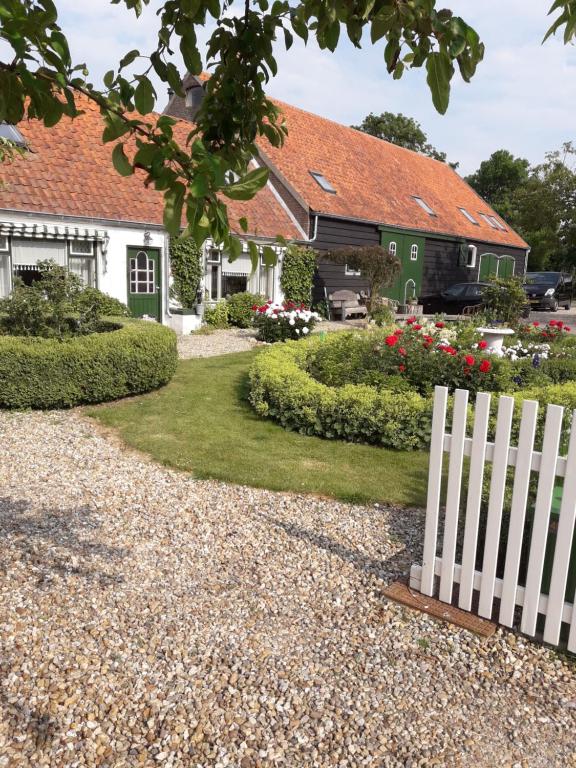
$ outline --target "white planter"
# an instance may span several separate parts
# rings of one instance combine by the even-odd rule
[[[200,328],[202,324],[202,317],[197,314],[187,314],[173,313],[171,317],[168,318],[170,327],[175,331],[177,335],[186,335]]]
[[[481,327],[476,329],[482,336],[487,343],[487,346],[485,352],[499,356],[503,356],[503,341],[506,336],[512,335],[516,332],[509,328],[485,328]]]

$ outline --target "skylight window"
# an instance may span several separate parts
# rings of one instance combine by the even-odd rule
[[[436,214],[432,208],[421,198],[417,196],[412,196],[413,198],[422,209],[431,216],[435,216]]]
[[[464,208],[459,208],[459,209],[466,218],[472,223],[476,225],[479,225],[478,221]]]
[[[18,146],[23,147],[27,146],[25,140],[19,130],[14,126],[10,124],[6,123],[0,123],[0,138],[9,140]]]
[[[496,217],[492,216],[487,217],[502,231],[507,231],[505,226],[496,218]]]
[[[493,216],[490,216],[486,214],[482,213],[480,213],[480,215],[492,229],[500,229],[500,227]]]
[[[336,194],[336,189],[332,185],[326,178],[322,173],[315,171],[310,171],[311,175],[318,184],[324,191],[332,194]]]

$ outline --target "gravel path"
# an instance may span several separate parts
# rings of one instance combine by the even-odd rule
[[[186,359],[198,357],[210,357],[230,353],[247,351],[254,348],[258,343],[255,338],[255,332],[251,329],[232,328],[228,329],[215,330],[210,333],[202,333],[190,334],[178,337],[178,351],[180,359]]]
[[[540,646],[502,631],[487,642],[384,600],[382,587],[407,569],[420,544],[421,512],[355,506],[204,481],[165,469],[126,450],[78,413],[0,414],[0,766],[129,768],[148,765],[178,768],[328,767],[449,766],[545,768],[575,766],[576,687],[574,667]]]

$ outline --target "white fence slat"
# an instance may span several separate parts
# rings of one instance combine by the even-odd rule
[[[576,514],[576,422],[573,415],[567,461],[569,469],[565,477],[556,540],[549,594],[549,608],[547,612],[544,631],[544,641],[554,645],[558,644],[560,636],[562,606],[564,601]]]
[[[526,508],[531,474],[532,456],[537,423],[538,409],[539,405],[537,401],[525,400],[522,405],[522,412],[518,443],[516,469],[514,480],[506,554],[502,593],[499,616],[499,623],[509,627],[513,625],[519,568],[525,524]]]
[[[462,571],[459,595],[459,607],[465,610],[471,610],[479,520],[481,504],[486,452],[487,436],[489,421],[491,396],[486,393],[479,393],[476,400],[474,425],[470,451],[470,464],[464,536],[462,560]]]
[[[422,571],[422,580],[421,593],[432,597],[434,588],[434,567],[436,555],[437,534],[442,478],[444,437],[448,396],[448,388],[436,386],[435,390],[430,451],[426,517]]]
[[[567,646],[567,650],[572,653],[576,653],[576,594],[573,599],[574,601],[572,609],[572,613],[570,630],[569,635]]]
[[[558,453],[564,408],[556,405],[549,405],[547,411],[543,442],[542,459],[534,515],[526,581],[526,599],[523,609],[521,623],[521,631],[526,634],[533,635],[535,634],[545,552],[547,541],[550,511],[556,475],[556,458]]]
[[[462,474],[466,433],[467,408],[469,392],[465,390],[457,389],[454,396],[454,404],[452,424],[452,441],[449,465],[442,554],[442,568],[440,579],[439,599],[444,602],[452,602],[453,580],[462,480]]]
[[[502,513],[507,475],[509,446],[514,404],[514,399],[503,395],[499,400],[493,464],[489,498],[482,572],[482,582],[480,592],[478,614],[483,617],[491,619],[494,597],[494,590],[501,524]]]

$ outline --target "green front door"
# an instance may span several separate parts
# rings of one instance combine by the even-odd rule
[[[389,230],[381,230],[381,245],[397,256],[401,263],[401,272],[394,284],[383,291],[384,295],[401,303],[414,296],[419,297],[422,283],[425,238],[419,235]]]
[[[480,255],[479,281],[486,281],[496,277],[503,278],[510,278],[514,275],[515,265],[515,261],[514,257],[506,255],[501,256],[491,253],[485,253]]]
[[[161,263],[159,250],[145,247],[141,248],[129,247],[127,253],[128,306],[134,318],[146,315],[161,321]]]

